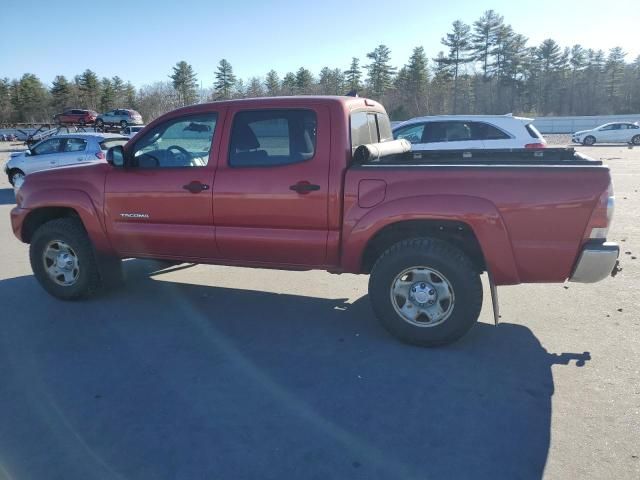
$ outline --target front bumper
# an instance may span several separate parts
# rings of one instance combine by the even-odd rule
[[[589,244],[584,247],[580,255],[569,281],[583,283],[594,283],[600,281],[617,272],[617,268],[619,252],[619,248],[618,244],[611,242],[607,242],[600,244]]]
[[[14,234],[19,240],[24,242],[22,237],[22,233],[24,221],[30,210],[18,207],[14,207],[10,213],[12,227]]]

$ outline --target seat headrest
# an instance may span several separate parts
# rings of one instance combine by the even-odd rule
[[[259,148],[260,146],[259,142],[255,134],[248,124],[244,123],[239,123],[233,126],[232,142],[232,146],[236,151],[241,150],[250,150]]]

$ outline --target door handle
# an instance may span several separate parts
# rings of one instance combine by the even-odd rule
[[[307,194],[312,191],[316,191],[320,190],[320,186],[315,184],[311,184],[310,182],[306,181],[301,181],[296,184],[289,186],[290,190],[295,191],[300,194]]]
[[[183,189],[187,190],[192,193],[199,193],[202,191],[210,189],[209,185],[201,183],[202,182],[197,181],[193,181],[188,184],[182,186]]]

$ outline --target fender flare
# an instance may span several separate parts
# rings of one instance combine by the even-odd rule
[[[364,251],[369,241],[382,229],[392,224],[412,220],[440,220],[457,221],[468,225],[476,237],[483,253],[487,267],[498,285],[515,284],[520,283],[511,241],[505,224],[496,206],[484,198],[460,195],[431,195],[427,194],[403,198],[387,202],[368,210],[361,218],[355,218],[359,209],[355,208],[345,214],[344,229],[342,244],[343,268],[346,272],[360,273]]]
[[[81,190],[69,189],[52,189],[35,190],[31,192],[22,200],[21,208],[29,210],[22,227],[27,223],[29,216],[39,209],[56,207],[72,209],[78,214],[96,251],[100,253],[111,254],[113,250],[107,236],[102,216],[87,193]]]

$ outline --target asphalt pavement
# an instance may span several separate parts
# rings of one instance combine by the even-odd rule
[[[618,200],[610,240],[621,242],[623,270],[616,278],[592,285],[527,285],[499,288],[502,323],[494,327],[487,294],[480,322],[459,343],[441,349],[424,349],[403,345],[387,334],[373,317],[366,291],[368,277],[320,272],[287,272],[184,264],[172,267],[152,261],[126,260],[126,284],[121,288],[82,302],[62,302],[47,295],[31,275],[27,247],[13,237],[8,217],[15,199],[6,178],[0,179],[0,474],[0,479],[452,479],[640,479],[640,258],[640,150],[616,145],[579,149],[611,166]],[[9,156],[0,151],[0,167]]]

